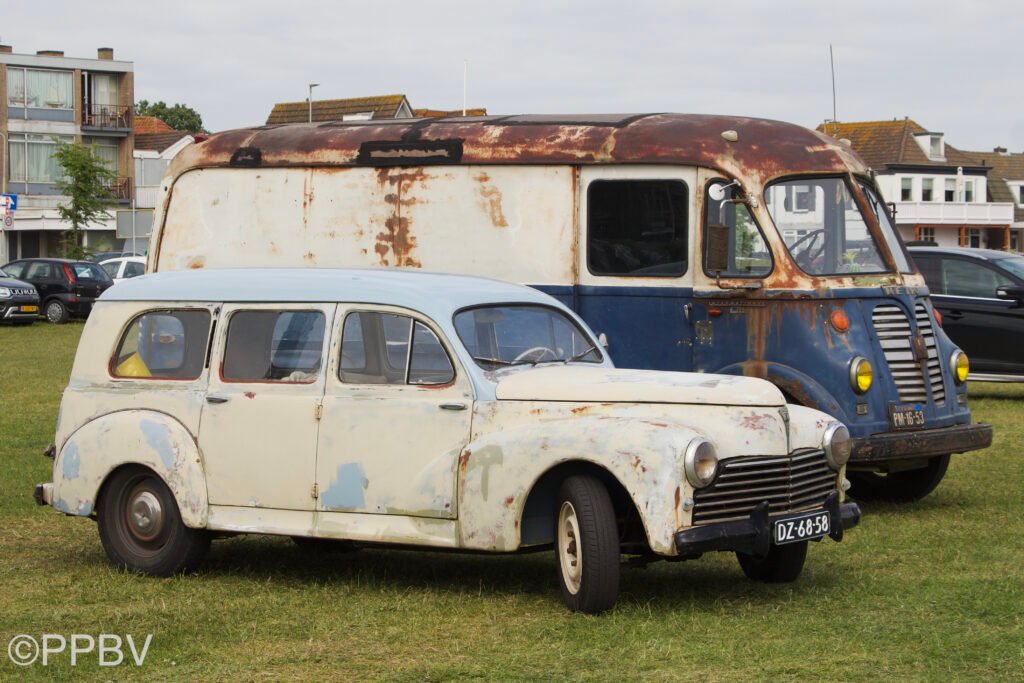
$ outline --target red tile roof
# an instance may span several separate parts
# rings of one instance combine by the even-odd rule
[[[133,127],[136,135],[143,134],[147,134],[164,133],[174,131],[175,129],[157,117],[137,115],[133,117]]]
[[[330,100],[314,100],[312,107],[312,121],[338,121],[349,115],[372,112],[374,119],[385,118],[395,118],[403,103],[410,108],[404,94],[396,94],[381,96]],[[309,102],[279,103],[275,104],[267,120],[266,124],[300,123],[309,121]]]
[[[413,109],[413,117],[419,118],[461,117],[463,114],[463,109],[451,110],[441,110],[424,108]],[[487,112],[486,108],[467,108],[465,112],[465,116],[487,116]]]
[[[186,131],[177,131],[171,128],[170,132],[165,132],[149,134],[135,134],[135,149],[151,151],[161,153],[185,137],[192,134]]]
[[[882,121],[822,123],[817,130],[838,139],[848,139],[852,147],[868,166],[879,170],[889,165],[953,166],[980,166],[980,160],[949,145],[944,143],[945,161],[931,160],[914,139],[916,134],[931,132],[907,117],[902,120]]]

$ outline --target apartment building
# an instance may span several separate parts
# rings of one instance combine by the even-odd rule
[[[42,50],[32,54],[15,53],[11,45],[0,45],[0,139],[3,143],[3,175],[0,184],[5,194],[17,195],[17,209],[0,226],[0,264],[16,258],[59,255],[61,250],[61,233],[68,229],[55,210],[66,198],[60,196],[55,185],[62,172],[52,155],[59,142],[95,144],[96,153],[117,175],[110,189],[120,205],[127,207],[131,202],[135,176],[133,119],[134,79],[132,62],[115,60],[112,48],[98,48],[96,58],[69,57],[57,50]],[[86,249],[121,248],[123,240],[117,239],[113,211],[110,220],[88,226],[84,236]]]

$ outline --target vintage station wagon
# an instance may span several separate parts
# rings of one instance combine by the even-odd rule
[[[548,546],[555,548],[562,594],[570,609],[596,613],[610,607],[617,597],[621,553],[652,559],[693,559],[708,551],[735,551],[747,576],[766,581],[793,581],[802,570],[809,540],[840,537],[860,519],[858,507],[842,500],[851,441],[846,428],[822,412],[787,404],[777,388],[759,378],[616,369],[592,331],[569,309],[535,289],[479,278],[381,270],[237,269],[163,273],[129,280],[103,294],[84,330],[58,421],[53,482],[36,486],[36,500],[67,514],[94,518],[109,559],[119,566],[159,576],[194,569],[203,561],[213,532],[273,534],[350,542],[505,552]]]

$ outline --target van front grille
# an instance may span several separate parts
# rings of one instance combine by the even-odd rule
[[[829,468],[823,450],[810,450],[779,457],[737,457],[720,462],[720,471],[713,485],[695,492],[692,525],[730,521],[747,518],[758,504],[768,500],[770,514],[774,514],[811,509],[823,505],[829,493],[837,489],[837,474]]]
[[[928,386],[930,386],[935,404],[943,404],[945,397],[941,366],[938,356],[935,336],[927,310],[921,302],[915,306],[916,323],[927,348],[927,376],[915,358],[912,344],[914,333],[908,319],[899,306],[887,304],[877,306],[872,313],[872,321],[901,402],[916,403],[928,403]]]

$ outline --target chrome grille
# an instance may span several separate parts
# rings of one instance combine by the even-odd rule
[[[823,450],[813,450],[780,457],[740,457],[721,461],[719,473],[713,485],[695,492],[692,525],[707,524],[747,518],[759,502],[768,501],[770,514],[810,509],[822,505],[830,492],[837,489],[837,474],[829,468]]]
[[[930,316],[923,303],[918,302],[915,306],[917,326],[926,343],[928,355],[927,362],[927,372],[933,400],[938,406],[945,402],[945,393],[942,368],[938,353],[937,344]]]
[[[913,334],[908,319],[900,308],[894,305],[879,305],[873,311],[872,320],[886,361],[897,388],[900,400],[904,402],[927,403],[928,397],[924,378],[921,368],[915,360],[911,340]]]

